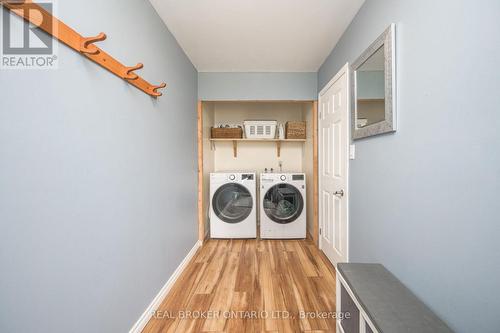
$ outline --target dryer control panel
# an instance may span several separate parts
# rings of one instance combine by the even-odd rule
[[[242,174],[241,177],[242,180],[254,180],[254,174]]]

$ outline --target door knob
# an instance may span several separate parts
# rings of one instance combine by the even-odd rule
[[[342,190],[334,192],[334,195],[341,197],[345,196],[344,195],[344,190]]]

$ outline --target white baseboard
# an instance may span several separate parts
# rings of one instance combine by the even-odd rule
[[[198,249],[202,244],[201,240],[196,242],[196,243],[187,255],[176,269],[145,311],[131,329],[128,333],[140,333],[152,317],[153,312],[157,310],[163,301],[174,284],[186,267],[195,254]]]

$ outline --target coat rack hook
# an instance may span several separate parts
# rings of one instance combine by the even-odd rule
[[[166,83],[163,83],[157,86],[150,86],[148,90],[149,94],[155,97],[159,97],[163,94],[157,91],[158,89],[162,89],[166,87]]]
[[[4,2],[8,4],[9,6],[14,7],[23,7],[21,6],[26,5],[30,3],[26,3],[26,0],[22,0],[12,1],[2,0],[0,3],[4,3]]]
[[[141,63],[138,63],[137,65],[130,67],[126,67],[125,70],[124,74],[122,76],[124,79],[129,80],[136,80],[140,77],[137,74],[133,73],[135,71],[143,68],[145,66]]]
[[[87,54],[91,54],[95,55],[95,54],[99,53],[99,49],[94,45],[92,45],[96,42],[104,41],[107,37],[105,33],[100,32],[97,36],[93,37],[83,38],[81,43],[80,52]]]
[[[0,0],[0,6],[30,23],[52,36],[69,47],[110,72],[123,79],[129,84],[149,95],[155,97],[163,95],[157,90],[166,86],[166,85],[155,86],[133,72],[143,67],[142,64],[131,67],[125,66],[120,62],[95,44],[93,44],[106,39],[106,35],[101,33],[94,37],[85,37],[61,21],[35,2],[37,0]]]

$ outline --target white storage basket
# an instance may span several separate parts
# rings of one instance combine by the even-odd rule
[[[246,138],[251,139],[274,139],[276,134],[277,121],[257,120],[250,120],[248,121],[244,121],[244,126]]]

